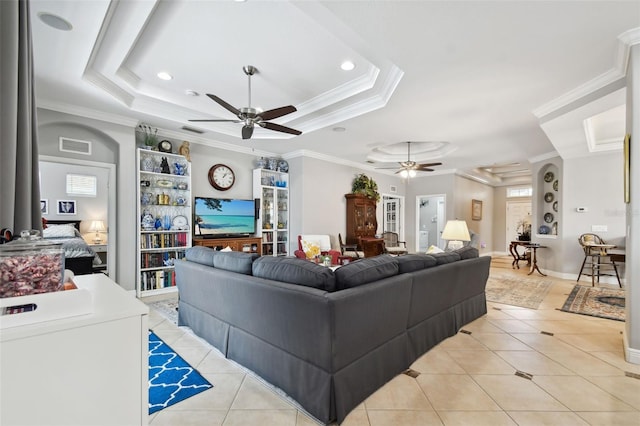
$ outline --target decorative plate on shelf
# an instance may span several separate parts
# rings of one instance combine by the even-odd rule
[[[558,222],[554,222],[552,226],[552,234],[557,235]]]
[[[558,185],[558,180],[555,180],[553,183],[553,188],[555,191],[559,191],[558,190],[559,183]]]
[[[545,182],[549,182],[553,181],[554,177],[554,173],[550,171],[548,172],[546,172],[544,176],[544,180]]]
[[[544,219],[546,223],[550,223],[553,222],[554,218],[554,215],[551,213],[547,213],[544,215]]]
[[[279,160],[278,165],[278,170],[281,172],[289,173],[288,172],[289,169],[288,162],[284,160]]]
[[[550,230],[550,228],[549,227],[545,225],[541,225],[539,228],[539,234],[549,234]]]
[[[182,215],[178,215],[173,218],[172,224],[172,228],[178,230],[184,230],[188,229],[188,221],[186,217]]]
[[[173,182],[169,180],[158,180],[155,184],[159,187],[166,188],[172,188],[173,186]]]
[[[547,202],[548,203],[553,201],[554,199],[554,194],[550,192],[546,192],[548,193],[545,193],[544,198],[545,202]]]
[[[558,201],[555,201],[552,206],[553,206],[554,213],[555,212],[559,211],[558,210]]]

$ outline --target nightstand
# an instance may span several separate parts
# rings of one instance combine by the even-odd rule
[[[107,274],[108,248],[107,244],[106,243],[102,244],[88,244],[103,262],[99,265],[94,265],[93,270],[94,273],[101,272]]]

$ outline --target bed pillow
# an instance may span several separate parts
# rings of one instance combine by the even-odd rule
[[[69,224],[57,225],[53,225],[49,224],[46,229],[43,230],[43,238],[70,238],[75,237],[80,235],[75,232],[77,231],[73,225]]]

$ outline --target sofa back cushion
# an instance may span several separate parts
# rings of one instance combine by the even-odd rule
[[[398,274],[399,268],[397,258],[386,254],[351,262],[339,268],[335,271],[337,289],[340,290],[355,287],[385,278],[393,276]]]
[[[253,262],[252,269],[253,276],[283,282],[311,287],[331,292],[336,290],[336,282],[334,274],[332,270],[328,268],[303,259],[291,257],[281,257],[263,256]]]
[[[409,254],[402,256],[398,256],[396,259],[398,263],[399,267],[399,273],[407,273],[436,266],[437,262],[436,258],[431,255],[425,254]]]
[[[465,246],[461,248],[453,251],[453,252],[458,254],[459,255],[461,260],[480,257],[479,256],[479,250],[476,248],[472,246]]]
[[[439,265],[445,264],[453,262],[458,261],[461,259],[459,254],[457,252],[453,251],[451,252],[436,253],[431,255],[432,256],[436,259],[436,264]]]
[[[201,264],[207,266],[214,266],[213,262],[213,258],[218,252],[209,247],[201,246],[194,246],[187,249],[185,255],[186,260]]]
[[[235,252],[231,251],[227,252],[219,251],[213,256],[213,266],[216,268],[247,275],[252,275],[252,265],[254,261],[260,257],[257,253],[253,253]]]

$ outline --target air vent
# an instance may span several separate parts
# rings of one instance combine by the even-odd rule
[[[198,134],[202,134],[205,132],[197,129],[196,129],[185,126],[182,126],[181,129]]]
[[[59,150],[63,152],[68,152],[78,154],[87,155],[91,155],[92,151],[92,142],[68,138],[64,137],[59,137]]]

